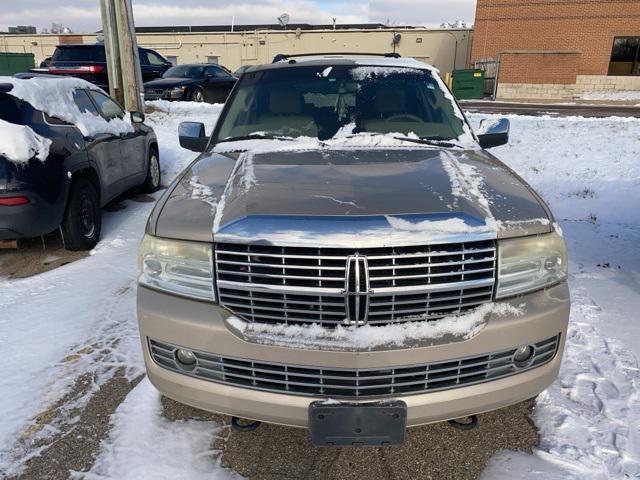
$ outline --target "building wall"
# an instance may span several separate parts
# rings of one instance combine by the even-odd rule
[[[146,33],[137,35],[138,45],[154,49],[166,57],[177,57],[177,63],[206,62],[209,57],[218,57],[218,62],[233,70],[242,65],[248,64],[269,63],[276,53],[337,52],[388,52],[393,50],[391,40],[394,33],[401,34],[401,40],[396,50],[401,55],[414,57],[437,66],[443,73],[453,71],[454,54],[457,68],[466,68],[469,59],[472,33],[472,29],[434,29],[418,28],[406,29],[400,28],[396,30],[345,30],[263,31],[224,33]],[[0,51],[35,53],[36,63],[52,54],[57,44],[66,43],[65,35],[0,35]],[[82,43],[95,43],[96,35],[83,35]]]
[[[531,83],[570,84],[576,82],[577,72],[581,56],[580,52],[552,53],[508,52],[503,52],[500,58],[500,82],[505,83]]]
[[[576,85],[578,75],[607,76],[614,36],[640,36],[640,1],[636,0],[478,0],[477,5],[473,47],[471,57],[471,65],[477,60],[500,59],[499,83],[517,84]],[[620,81],[612,81],[615,85],[627,83],[620,77]],[[521,51],[519,55],[504,53],[513,50]],[[547,52],[544,54],[537,54],[533,52]]]

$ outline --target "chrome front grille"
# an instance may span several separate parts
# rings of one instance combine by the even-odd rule
[[[536,343],[532,359],[525,365],[516,365],[513,359],[516,348],[502,350],[485,354],[439,362],[387,368],[357,369],[323,368],[248,360],[221,356],[211,353],[195,351],[196,366],[189,370],[180,367],[175,358],[175,352],[179,346],[150,339],[149,344],[151,355],[157,364],[167,369],[201,379],[240,387],[284,393],[324,397],[354,398],[423,393],[466,386],[502,378],[540,366],[552,360],[557,350],[560,336],[555,336]]]
[[[477,241],[465,243],[387,248],[370,248],[357,251],[348,249],[265,246],[221,243],[215,245],[217,291],[220,303],[237,315],[254,322],[298,324],[317,323],[325,326],[375,324],[379,325],[406,321],[431,320],[462,313],[492,300],[496,263],[495,245],[493,241]]]
[[[145,89],[144,93],[146,101],[147,100],[155,100],[163,98],[163,97],[165,90],[163,89]]]

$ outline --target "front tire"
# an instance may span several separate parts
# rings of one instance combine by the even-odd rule
[[[190,96],[191,101],[200,103],[204,102],[204,92],[199,88],[195,88],[197,89],[194,89]]]
[[[84,178],[78,178],[73,182],[69,196],[63,221],[60,228],[63,238],[65,248],[72,251],[89,250],[95,247],[100,238],[101,230],[101,212],[98,193],[95,187],[91,182]]]
[[[156,191],[160,188],[161,182],[161,175],[158,152],[152,148],[149,152],[148,165],[147,170],[147,174],[144,182],[142,185],[142,190],[146,193],[152,193]]]

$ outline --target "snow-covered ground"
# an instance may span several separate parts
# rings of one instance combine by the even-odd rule
[[[640,213],[637,208],[640,201],[640,120],[619,118],[601,119],[524,117],[511,117],[512,138],[509,145],[494,149],[494,153],[528,181],[549,203],[563,229],[569,250],[572,309],[565,356],[559,379],[539,397],[534,413],[534,420],[541,433],[541,448],[532,456],[507,452],[494,458],[484,475],[486,479],[534,478],[539,479],[589,479],[638,478],[640,474],[640,334],[638,315],[640,299]]]
[[[179,172],[183,170],[197,155],[180,147],[178,140],[178,124],[184,121],[200,122],[205,125],[206,134],[210,135],[222,108],[222,104],[214,104],[187,102],[170,102],[163,99],[146,103],[152,112],[147,117],[146,123],[153,128],[159,140],[162,180],[163,185],[167,186]]]
[[[640,324],[637,320],[640,309],[640,163],[640,120],[527,117],[512,117],[511,143],[493,152],[512,167],[549,201],[563,229],[570,253],[570,281],[573,305],[565,359],[558,381],[539,397],[533,418],[541,433],[541,447],[532,455],[504,452],[493,458],[484,478],[591,479],[628,478],[640,477],[640,367]],[[69,386],[84,372],[96,373],[94,391],[121,365],[132,378],[142,372],[135,314],[135,256],[151,204],[126,201],[126,210],[106,214],[103,239],[90,257],[27,280],[0,280],[0,399],[0,475],[17,471],[25,458],[15,447],[16,439],[32,431],[35,416],[64,395]],[[158,393],[143,379],[129,394],[111,419],[112,427],[90,474],[81,478],[231,478],[235,475],[219,467],[210,448],[218,427],[210,422],[183,421],[169,422],[163,418]],[[159,138],[165,184],[196,155],[177,146],[177,124],[183,120],[202,121],[211,129],[221,107],[217,106],[155,102],[156,111],[147,115]],[[55,433],[54,425],[43,428],[39,435]],[[474,125],[485,115],[471,115]]]
[[[586,100],[602,100],[625,101],[640,101],[640,91],[634,90],[629,91],[597,91],[585,93],[580,95],[580,98]]]

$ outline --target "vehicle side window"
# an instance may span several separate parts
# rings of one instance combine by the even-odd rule
[[[222,69],[218,67],[207,67],[206,71],[206,75],[211,75],[216,78],[221,78],[230,77],[231,75],[226,72]]]
[[[18,124],[22,124],[23,121],[21,112],[20,111],[20,107],[21,101],[14,97],[13,96],[0,93],[0,119],[4,120],[11,123]]]
[[[149,65],[149,60],[147,55],[147,51],[140,48],[138,49],[140,64],[143,65]]]
[[[87,112],[99,117],[99,112],[85,90],[78,89],[73,92],[74,101],[77,106],[82,113]]]
[[[163,65],[167,62],[164,59],[154,52],[152,51],[147,50],[143,52],[147,55],[148,60],[149,65]]]
[[[92,90],[89,93],[100,109],[102,115],[105,119],[110,120],[116,118],[124,118],[124,112],[118,104],[109,97],[101,92]]]

